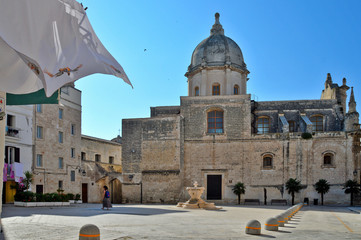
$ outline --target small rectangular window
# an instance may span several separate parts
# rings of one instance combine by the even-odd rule
[[[60,157],[58,159],[58,167],[59,169],[63,169],[63,159],[64,158]]]
[[[75,158],[75,148],[71,148],[71,158]]]
[[[43,127],[39,126],[37,126],[37,138],[39,139],[43,139]]]
[[[113,164],[114,162],[114,157],[113,156],[109,156],[109,164]]]
[[[95,160],[96,162],[100,162],[101,160],[101,155],[100,154],[96,154],[95,156]]]
[[[58,139],[59,143],[63,143],[63,132],[59,132],[58,137]]]
[[[86,153],[85,152],[81,152],[81,160],[86,160]]]
[[[15,162],[20,162],[20,148],[13,147],[7,146],[5,146],[5,155],[4,162],[9,164],[13,164]],[[8,170],[10,174],[11,169],[9,167]]]
[[[71,135],[75,135],[75,124],[72,124],[71,127]]]
[[[7,126],[10,127],[15,127],[15,116],[8,114],[7,115]]]
[[[37,154],[37,158],[35,159],[37,159],[36,166],[38,167],[42,167],[43,165],[42,155],[41,154]]]
[[[63,119],[63,109],[59,108],[59,119]]]
[[[73,170],[72,169],[71,174],[70,178],[71,176],[71,181],[74,182],[75,180],[75,171]]]
[[[41,104],[37,104],[36,107],[36,111],[39,113],[43,112],[42,111],[42,105]]]
[[[58,189],[64,190],[63,189],[63,181],[58,181]]]
[[[332,165],[332,155],[326,154],[324,157],[324,165]]]

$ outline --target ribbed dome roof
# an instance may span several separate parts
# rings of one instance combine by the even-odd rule
[[[212,66],[223,66],[228,65],[240,69],[240,70],[248,72],[246,65],[244,61],[242,52],[239,46],[230,38],[225,36],[222,26],[219,22],[219,13],[215,13],[215,23],[211,30],[211,35],[200,43],[198,45],[193,52],[190,66],[188,68],[188,74],[196,70],[201,67]]]

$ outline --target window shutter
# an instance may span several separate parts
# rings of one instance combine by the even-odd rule
[[[5,146],[5,160],[4,158],[5,163],[8,163],[8,150],[9,146]]]
[[[15,162],[21,163],[20,162],[20,148],[15,148]]]

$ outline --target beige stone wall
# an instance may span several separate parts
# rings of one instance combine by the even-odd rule
[[[184,169],[184,188],[192,185],[195,180],[202,186],[206,187],[204,198],[207,196],[207,174],[222,174],[222,202],[235,202],[238,198],[233,194],[231,189],[235,183],[242,182],[247,186],[246,193],[242,198],[256,198],[264,201],[264,187],[267,191],[267,200],[282,198],[281,188],[289,178],[297,178],[306,188],[296,195],[296,201],[302,201],[306,196],[310,199],[320,198],[312,186],[321,178],[326,179],[333,186],[328,196],[331,203],[347,203],[350,197],[343,193],[342,186],[347,179],[352,179],[352,157],[351,148],[352,140],[341,133],[320,134],[309,140],[304,140],[297,138],[287,140],[279,139],[262,139],[258,137],[250,140],[218,142],[217,139],[213,142],[206,141],[202,142],[185,142]],[[323,156],[324,152],[335,152],[333,167],[323,166]],[[269,169],[263,169],[263,154],[273,154],[273,167]],[[291,199],[285,189],[283,198]]]
[[[89,180],[88,189],[88,202],[96,203],[97,202],[101,203],[103,196],[103,186],[107,185],[111,194],[111,199],[113,203],[122,203],[122,184],[118,178],[121,178],[122,168],[121,161],[122,147],[119,143],[97,138],[88,136],[82,135],[81,140],[81,151],[85,157],[81,161],[81,165],[86,171],[86,176]],[[95,158],[96,154],[100,155],[100,161],[96,163]],[[113,157],[113,163],[108,162],[110,157]]]
[[[45,193],[52,192],[56,192],[59,186],[59,181],[63,181],[63,188],[65,193],[81,193],[81,184],[83,177],[75,168],[80,165],[81,135],[81,104],[80,100],[81,92],[71,87],[66,87],[62,89],[60,104],[50,104],[42,105],[42,112],[37,112],[35,106],[34,113],[34,148],[33,165],[34,177],[32,185],[33,192],[36,192],[36,185],[43,185],[43,190]],[[40,139],[36,137],[37,126],[43,127],[43,138]],[[36,165],[37,154],[41,154],[43,163],[41,167]],[[71,171],[75,171],[75,181],[71,182],[70,175]],[[63,142],[59,144],[59,132],[63,132]],[[63,157],[63,168],[59,168],[59,157]],[[59,120],[59,109],[63,109],[63,118]],[[71,134],[71,128],[73,124],[75,127],[75,133]],[[73,157],[71,155],[71,148],[75,148],[75,153]]]
[[[148,203],[169,203],[176,204],[180,198],[181,190],[181,180],[178,172],[153,172],[151,173],[147,173],[143,174],[142,182],[143,194],[143,202]]]
[[[113,157],[114,159],[113,165],[116,166],[121,166],[121,159],[122,151],[121,144],[114,142],[89,136],[82,135],[81,142],[81,152],[84,152],[86,157],[82,160],[92,161],[95,162],[95,155],[98,154],[102,157],[99,163],[104,164],[109,164],[109,157]]]

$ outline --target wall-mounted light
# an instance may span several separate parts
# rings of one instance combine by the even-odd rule
[[[86,170],[81,167],[82,166],[78,166],[74,169],[78,169],[78,171],[82,176],[86,176]]]
[[[131,153],[135,153],[135,149],[131,149]]]
[[[353,173],[354,176],[357,176],[357,170],[354,170]]]

